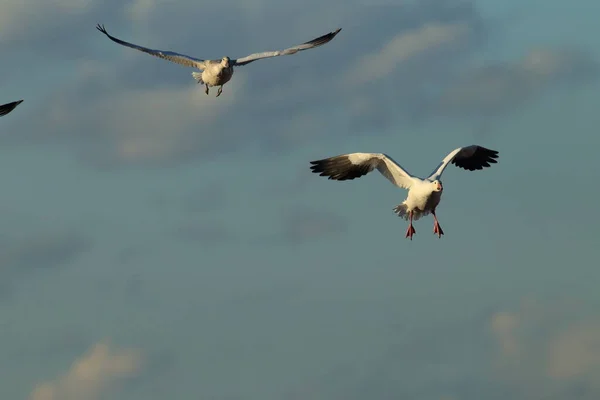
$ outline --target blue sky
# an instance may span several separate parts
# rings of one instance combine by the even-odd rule
[[[56,0],[48,3],[0,0],[1,103],[25,99],[12,113],[0,119],[0,179],[3,183],[0,243],[0,398],[41,400],[162,399],[258,400],[303,399],[530,400],[597,399],[600,394],[600,324],[596,248],[598,242],[597,181],[599,40],[594,2],[451,0],[393,2],[335,1],[287,4],[273,0],[206,2]],[[406,223],[391,212],[406,196],[377,173],[351,182],[333,182],[310,173],[309,161],[348,152],[386,152],[415,175],[426,175],[453,148],[476,143],[500,151],[499,163],[480,173],[449,167],[444,174],[444,196],[437,213],[446,235],[438,241],[430,217],[417,221],[414,241],[405,240]],[[113,36],[147,47],[175,51],[202,58],[237,57],[300,43],[340,27],[344,29],[332,42],[318,49],[241,66],[220,97],[206,96],[188,69],[112,43],[94,28],[101,22]]]

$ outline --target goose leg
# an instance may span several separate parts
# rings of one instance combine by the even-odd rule
[[[223,85],[221,85],[218,90],[216,97],[219,97],[221,95],[222,91]]]
[[[412,239],[412,237],[416,232],[414,228],[412,223],[413,217],[413,211],[409,212],[409,220],[410,218],[409,226],[406,232],[406,238],[410,238],[411,241]]]
[[[438,235],[438,238],[442,238],[441,237],[444,233],[440,225],[435,213],[435,210],[433,210],[432,213],[434,220],[434,228],[433,232]]]
[[[209,88],[208,84],[205,84],[205,94],[208,95],[209,93]]]

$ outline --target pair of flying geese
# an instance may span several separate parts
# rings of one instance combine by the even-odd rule
[[[405,236],[411,239],[415,233],[413,221],[432,213],[434,221],[434,232],[439,238],[444,234],[436,215],[436,209],[440,202],[443,190],[441,177],[445,169],[450,163],[467,171],[481,170],[497,162],[498,152],[478,145],[471,145],[458,148],[449,153],[429,176],[423,179],[410,174],[390,157],[381,153],[354,153],[341,155],[310,162],[312,172],[338,181],[351,180],[361,177],[376,169],[392,183],[396,186],[408,190],[407,198],[393,209],[398,216],[410,222]],[[195,80],[205,86],[205,93],[209,95],[209,88],[219,86],[216,97],[221,95],[223,87],[233,77],[234,67],[242,66],[261,59],[293,54],[320,46],[329,42],[340,32],[341,28],[307,42],[282,50],[256,53],[237,59],[227,57],[217,60],[199,59],[175,52],[150,49],[121,40],[109,34],[102,25],[97,25],[97,29],[114,42],[178,64],[198,69],[201,73],[191,72]],[[23,100],[0,106],[0,116],[8,114]]]

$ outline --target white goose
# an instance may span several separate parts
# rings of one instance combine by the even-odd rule
[[[416,232],[413,226],[413,221],[431,213],[434,219],[434,233],[440,238],[444,234],[436,216],[436,208],[440,203],[443,187],[440,179],[445,168],[451,163],[460,168],[471,171],[480,170],[497,162],[498,152],[476,145],[458,148],[449,153],[430,175],[425,180],[410,174],[391,158],[385,154],[379,153],[356,153],[340,155],[320,160],[310,162],[312,172],[317,173],[321,176],[328,176],[328,179],[343,181],[355,179],[367,174],[377,168],[379,172],[395,185],[408,190],[407,198],[392,210],[400,217],[411,222],[406,232],[406,237],[411,239]]]
[[[232,59],[225,57],[219,60],[207,60],[194,58],[186,55],[168,51],[154,50],[123,41],[108,34],[104,26],[98,24],[96,28],[110,39],[115,42],[124,46],[139,50],[154,56],[186,66],[196,68],[202,71],[202,73],[192,72],[192,76],[197,80],[197,83],[205,85],[205,93],[209,95],[209,87],[219,86],[216,97],[219,97],[222,92],[223,85],[230,81],[234,72],[234,67],[246,65],[260,59],[293,54],[305,50],[314,48],[327,43],[333,39],[341,30],[341,28],[300,45],[294,46],[283,50],[255,53],[242,58]]]
[[[0,116],[3,116],[8,114],[12,111],[20,104],[24,101],[22,100],[21,100],[13,102],[2,105],[0,105]]]

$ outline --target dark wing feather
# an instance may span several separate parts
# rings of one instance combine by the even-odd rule
[[[472,154],[463,154],[460,151],[451,162],[458,167],[469,171],[480,170],[491,166],[489,165],[497,163],[498,151],[493,150],[478,146],[473,146],[472,151],[466,151],[466,152]],[[472,150],[470,149],[463,149],[466,150]]]
[[[24,101],[22,100],[18,100],[20,101],[17,101],[5,104],[0,106],[0,116],[2,116],[6,115],[12,111],[20,104]]]
[[[354,164],[350,162],[347,156],[342,155],[320,160],[310,162],[312,172],[317,173],[321,176],[327,176],[328,179],[341,181],[354,179],[365,175],[374,170],[376,166],[376,162],[371,162],[359,164]]]
[[[376,169],[387,179],[393,184],[402,188],[408,189],[412,186],[414,177],[405,170],[397,163],[387,155],[382,153],[351,153],[309,162],[312,164],[311,169],[313,173],[317,173],[321,176],[327,176],[329,179],[342,181],[355,179],[365,175]]]

